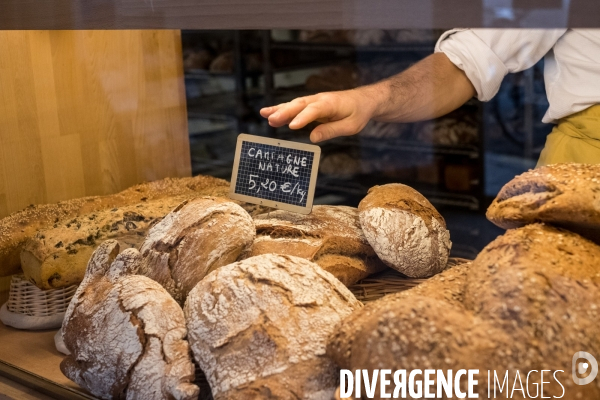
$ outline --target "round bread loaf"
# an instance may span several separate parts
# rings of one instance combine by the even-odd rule
[[[161,221],[151,228],[140,250],[143,256],[143,260],[139,273],[159,282],[179,303],[183,304],[190,290],[212,270],[236,261],[241,253],[249,248],[255,238],[255,229],[253,221],[249,214],[238,205],[226,199],[218,198],[204,197],[185,202],[172,211]]]
[[[381,260],[389,266],[410,277],[417,278],[428,277],[440,272],[445,268],[451,247],[450,234],[446,227],[444,219],[424,196],[408,186],[400,184],[390,184],[371,188],[368,194],[360,203],[358,208],[362,229],[367,239]]]
[[[304,215],[281,210],[256,216],[254,222],[256,226],[257,236],[250,250],[244,254],[243,258],[272,253],[301,257],[314,262],[333,275],[346,285],[350,285],[371,274],[383,270],[385,266],[377,257],[374,250],[369,244],[360,227],[357,209],[343,206],[314,206],[310,215]]]
[[[337,386],[338,370],[330,359],[325,356],[326,342],[335,325],[352,312],[362,306],[338,280],[315,264],[301,258],[271,254],[251,258],[222,267],[205,277],[189,294],[184,309],[188,326],[190,344],[195,358],[206,375],[215,400],[234,399],[301,399],[330,400]]]
[[[502,228],[509,229],[518,227],[537,222],[545,222],[571,230],[600,244],[600,165],[566,163],[543,166],[524,173],[514,178],[504,186],[488,209],[486,215],[489,220]]]
[[[194,367],[189,354],[189,346],[185,338],[187,333],[182,309],[159,284],[146,277],[134,275],[142,258],[136,249],[128,249],[118,255],[119,245],[115,240],[109,240],[100,245],[90,260],[85,277],[68,307],[62,328],[64,342],[70,354],[61,363],[60,368],[65,375],[95,396],[105,399],[166,399],[189,400],[198,399],[199,388],[191,383],[194,378]]]
[[[573,355],[581,350],[595,355],[600,353],[600,329],[597,324],[600,295],[600,272],[597,267],[600,247],[576,234],[541,224],[534,224],[507,232],[488,245],[472,263],[451,268],[415,288],[370,303],[344,320],[335,330],[328,347],[328,354],[343,368],[372,370],[382,368],[414,370],[434,369],[438,370],[479,369],[477,393],[487,399],[487,370],[495,370],[501,378],[508,370],[512,384],[516,371],[539,371],[529,377],[530,389],[542,382],[540,370],[563,371],[570,375],[558,374],[563,387],[552,379],[545,379],[544,395],[576,399],[600,398],[599,384],[576,385],[570,376]]]

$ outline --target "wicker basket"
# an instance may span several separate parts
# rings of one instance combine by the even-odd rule
[[[42,290],[24,279],[24,275],[13,275],[11,282],[8,302],[3,305],[0,310],[0,320],[6,325],[21,329],[30,329],[30,330],[59,328],[62,324],[63,319],[67,308],[77,288],[77,285],[72,285],[64,288],[47,290]]]
[[[409,278],[397,271],[390,269],[385,271],[368,277],[349,287],[350,290],[358,300],[364,303],[380,299],[386,295],[400,292],[416,286],[425,281],[427,279],[421,279]]]
[[[428,279],[409,278],[397,271],[390,268],[382,272],[370,276],[349,287],[350,290],[358,300],[364,303],[380,299],[386,295],[401,292],[413,288]],[[446,269],[450,268],[454,266],[470,262],[471,260],[453,257],[448,259]]]

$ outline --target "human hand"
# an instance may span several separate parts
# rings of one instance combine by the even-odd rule
[[[311,133],[310,138],[312,142],[318,142],[341,136],[353,135],[361,131],[369,121],[375,109],[375,103],[372,97],[360,89],[321,93],[314,95],[297,98],[290,102],[263,108],[260,112],[263,117],[267,118],[270,125],[274,127],[279,127],[289,123],[290,129],[301,129],[313,121],[322,122]]]

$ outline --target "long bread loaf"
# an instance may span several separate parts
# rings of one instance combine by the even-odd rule
[[[104,196],[93,196],[64,201],[55,204],[33,205],[0,220],[0,276],[6,276],[16,273],[20,270],[20,253],[25,243],[40,230],[48,228],[62,220],[106,209],[137,204],[145,201],[177,196],[187,196],[191,198],[199,196],[227,196],[229,185],[228,181],[203,175],[190,178],[168,178],[161,180],[137,185],[116,194]]]

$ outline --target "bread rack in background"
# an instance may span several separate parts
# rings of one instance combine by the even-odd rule
[[[219,32],[183,31],[183,37],[193,171],[225,178],[231,173],[227,162],[233,159],[226,146],[240,132],[308,142],[308,129],[292,131],[285,127],[271,129],[257,111],[263,106],[288,101],[296,97],[324,91],[348,89],[377,81],[398,73],[433,52],[435,42],[441,31],[429,30],[274,30],[270,31]],[[409,184],[424,194],[437,206],[448,206],[480,211],[484,205],[484,184],[481,111],[480,103],[471,102],[451,115],[432,122],[405,125],[377,123],[370,123],[359,136],[337,139],[323,143],[323,167],[318,182],[316,198],[323,197],[326,204],[356,205],[371,185],[398,182]],[[354,158],[355,163],[345,163],[344,155]]]

